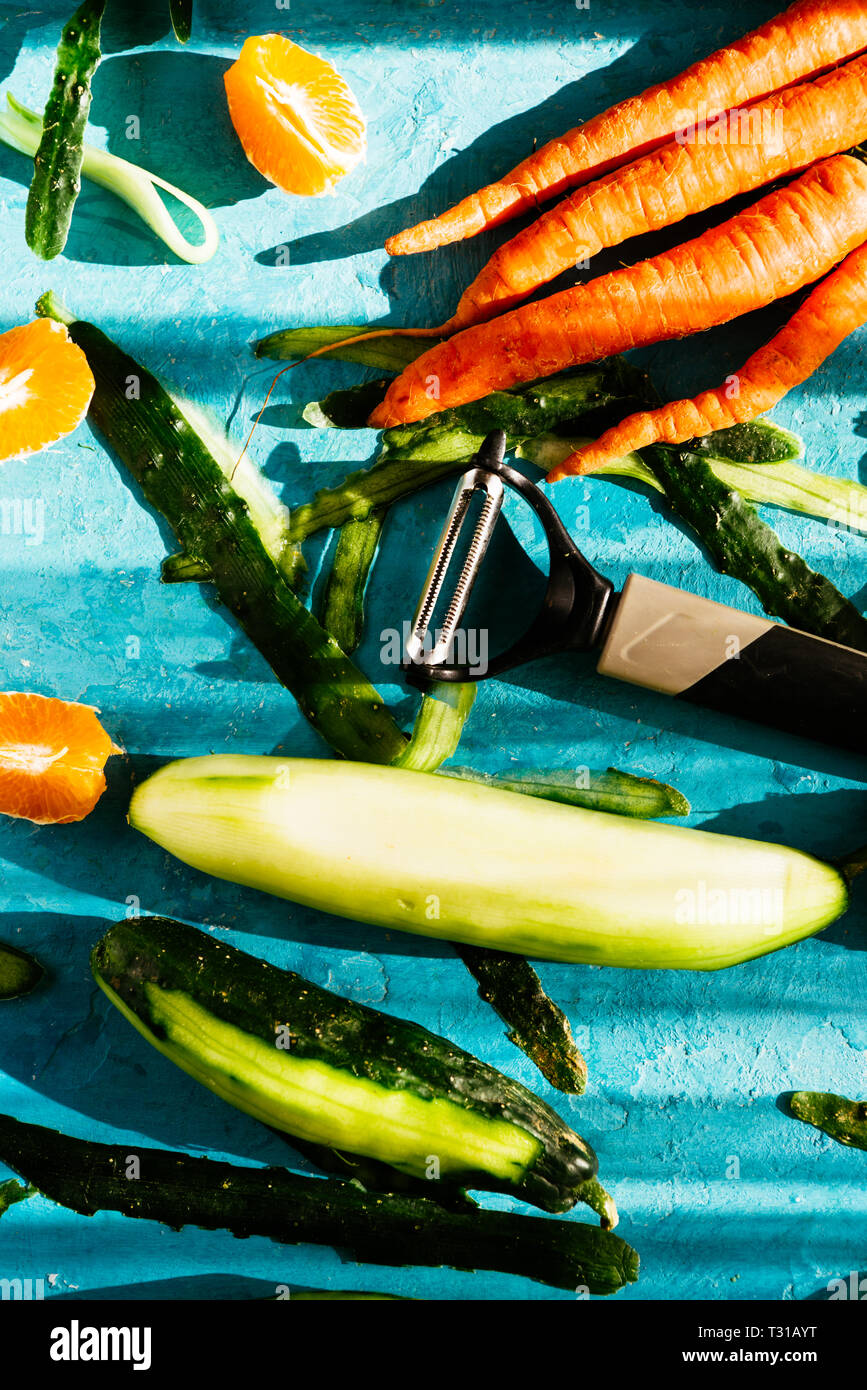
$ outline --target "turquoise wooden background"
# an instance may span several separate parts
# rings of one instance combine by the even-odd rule
[[[184,1148],[248,1163],[294,1162],[282,1141],[214,1098],[153,1052],[95,991],[87,953],[105,923],[138,906],[227,932],[234,943],[343,992],[443,1032],[546,1095],[594,1145],[622,1214],[621,1232],[642,1254],[642,1281],[618,1298],[803,1299],[865,1262],[864,1158],[781,1114],[775,1099],[796,1086],[865,1092],[865,922],[862,895],[844,923],[783,953],[714,976],[541,965],[544,983],[568,1011],[591,1070],[585,1098],[556,1097],[509,1041],[449,948],[346,923],[206,879],[174,862],[124,824],[130,784],[160,760],[214,750],[324,752],[260,657],[203,590],[158,584],[169,538],[87,426],[40,457],[2,466],[0,502],[21,503],[31,534],[9,521],[0,536],[0,685],[95,703],[126,755],[111,762],[109,792],[85,824],[49,829],[5,820],[0,827],[0,936],[36,951],[51,977],[32,998],[0,1006],[0,1109],[84,1137]],[[218,256],[203,269],[178,264],[109,193],[84,188],[65,255],[49,266],[35,260],[22,238],[29,162],[0,147],[0,330],[31,319],[37,295],[52,286],[77,315],[97,322],[167,382],[209,406],[243,437],[272,376],[250,353],[251,340],[281,326],[323,322],[442,320],[498,238],[389,263],[383,238],[505,171],[529,148],[768,18],[773,5],[593,0],[588,10],[557,0],[335,3],[197,0],[193,42],[182,51],[167,32],[166,1],[110,7],[92,111],[92,138],[186,188],[213,209],[222,235]],[[483,686],[459,756],[490,771],[510,764],[615,766],[672,780],[692,799],[694,825],[783,841],[832,856],[867,839],[862,765],[825,749],[771,736],[595,678],[589,665],[564,659]],[[101,1216],[84,1220],[39,1199],[16,1206],[0,1224],[0,1276],[50,1279],[48,1291],[255,1297],[281,1284],[376,1288],[434,1298],[569,1298],[513,1277],[345,1265],[336,1253]],[[246,162],[227,118],[222,78],[245,35],[278,28],[331,59],[350,80],[369,119],[369,158],[326,199],[302,201],[270,188]],[[715,574],[691,541],[645,497],[601,480],[563,484],[556,495],[567,524],[588,506],[590,557],[619,582],[630,569],[755,609],[750,593]],[[253,447],[256,458],[290,505],[373,455],[374,435],[312,432],[299,418],[303,402],[360,376],[357,368],[313,362],[282,381]],[[864,464],[865,335],[858,334],[775,414],[804,437],[810,466],[857,478]],[[392,514],[370,594],[369,636],[360,657],[409,724],[415,699],[378,665],[379,632],[409,615],[449,488],[414,498]],[[0,82],[25,103],[42,107],[60,26],[72,1],[45,0],[30,12],[22,2],[0,4]],[[642,355],[663,390],[716,384],[783,320],[783,305],[745,322]],[[863,606],[866,598],[863,537],[769,510],[780,532]],[[653,249],[632,245],[597,261],[595,272]]]

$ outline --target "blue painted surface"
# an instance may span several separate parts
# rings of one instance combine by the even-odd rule
[[[220,930],[241,947],[367,1002],[440,1030],[545,1095],[593,1143],[622,1214],[621,1232],[642,1254],[642,1281],[619,1298],[801,1299],[864,1263],[867,1210],[864,1157],[783,1116],[774,1100],[795,1087],[865,1092],[865,923],[862,897],[841,925],[784,953],[713,976],[541,965],[544,983],[568,1011],[591,1070],[585,1098],[558,1097],[513,1047],[449,948],[331,919],[188,871],[124,825],[130,782],[156,759],[224,750],[320,754],[323,750],[258,654],[200,589],[158,585],[158,568],[169,539],[87,426],[42,456],[2,467],[0,499],[41,502],[45,536],[0,535],[0,684],[94,703],[127,756],[111,762],[109,792],[85,824],[55,829],[3,822],[0,935],[36,952],[51,978],[32,998],[0,1006],[0,1109],[92,1139],[171,1146],[247,1162],[286,1162],[290,1151],[256,1123],[225,1106],[149,1049],[94,990],[86,958],[103,925],[133,903]],[[171,384],[246,432],[272,374],[250,356],[249,341],[278,327],[320,322],[441,321],[498,237],[391,264],[381,248],[385,234],[432,214],[512,165],[526,149],[683,65],[771,14],[771,4],[592,3],[590,10],[525,3],[296,3],[284,14],[268,0],[197,0],[194,41],[186,52],[166,33],[165,4],[115,7],[94,89],[93,137],[186,188],[214,209],[223,244],[206,268],[177,264],[121,204],[92,186],[82,192],[65,256],[48,267],[29,255],[22,236],[28,161],[0,147],[0,330],[30,319],[35,298],[49,285]],[[586,666],[562,660],[483,686],[461,748],[461,760],[492,771],[516,760],[546,766],[617,766],[671,780],[692,799],[694,824],[786,842],[832,856],[867,839],[861,764],[601,681]],[[508,1276],[355,1267],[328,1249],[294,1248],[101,1215],[84,1220],[38,1199],[12,1208],[0,1225],[0,1276],[50,1277],[53,1292],[112,1289],[131,1297],[153,1290],[243,1298],[289,1284],[378,1288],[432,1298],[568,1297]],[[221,78],[244,36],[278,27],[330,58],[351,81],[370,122],[369,158],[328,199],[303,201],[270,189],[246,163],[227,119]],[[588,506],[590,557],[619,582],[630,568],[755,610],[746,589],[715,574],[690,541],[647,500],[611,483],[572,481],[557,491],[566,523]],[[300,405],[359,374],[354,367],[314,362],[283,379],[253,452],[290,505],[373,455],[375,438],[301,429]],[[804,436],[810,466],[857,478],[863,457],[865,334],[858,334],[775,414]],[[449,493],[446,487],[410,501],[392,514],[372,587],[363,662],[408,723],[414,702],[377,663],[378,633],[408,615]],[[662,390],[718,383],[785,315],[782,305],[743,323],[643,354]],[[64,5],[48,0],[29,16],[23,4],[0,4],[0,78],[24,102],[42,107]],[[775,511],[773,525],[864,606],[864,538]],[[127,116],[140,118],[140,142],[126,140]]]

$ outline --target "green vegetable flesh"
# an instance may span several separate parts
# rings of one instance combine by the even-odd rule
[[[43,134],[34,158],[34,172],[27,203],[25,225],[27,245],[43,259],[52,259],[62,251],[66,243],[74,205],[80,189],[80,175],[83,157],[83,139],[91,100],[90,81],[100,59],[100,31],[106,0],[85,0],[63,29],[58,51],[54,82],[45,111]]]
[[[176,37],[180,43],[184,44],[188,42],[191,36],[192,28],[193,0],[170,0],[170,12],[172,27]]]
[[[792,1114],[798,1119],[819,1129],[841,1144],[867,1150],[867,1100],[857,1101],[832,1093],[824,1093],[803,1091],[792,1094],[789,1103]]]
[[[586,768],[575,772],[517,768],[494,774],[479,773],[467,768],[455,767],[446,770],[442,775],[560,803],[645,819],[686,816],[690,813],[690,804],[676,788],[655,779],[640,777],[610,768],[603,772],[593,772]]]
[[[131,1217],[160,1221],[175,1229],[191,1225],[211,1230],[225,1229],[240,1237],[263,1236],[284,1244],[334,1245],[357,1261],[385,1265],[450,1266],[465,1269],[491,1269],[573,1291],[581,1285],[593,1294],[610,1294],[638,1278],[637,1253],[615,1234],[575,1220],[541,1219],[493,1210],[451,1211],[424,1197],[364,1193],[350,1183],[298,1176],[281,1168],[248,1168],[177,1152],[137,1148],[141,1175],[134,1183],[127,1177],[130,1145],[111,1146],[74,1139],[45,1128],[0,1115],[0,1160],[28,1179],[45,1197],[84,1215],[110,1209]]]
[[[463,728],[471,710],[476,696],[475,683],[454,683],[438,682],[424,695],[409,743],[394,765],[409,770],[421,772],[433,772],[455,753],[459,744]]]
[[[0,942],[0,1001],[16,998],[26,994],[33,990],[43,977],[44,972],[42,967],[33,957],[13,946]]]
[[[767,953],[821,929],[846,909],[846,884],[834,868],[784,847],[569,807],[438,776],[335,762],[224,756],[183,760],[160,770],[133,793],[129,821],[180,859],[209,873],[356,920],[548,959],[649,968],[716,969]]]
[[[117,923],[93,950],[94,977],[115,1005],[158,1050],[228,1102],[268,1124],[306,1141],[359,1153],[419,1178],[438,1176],[467,1185],[511,1192],[554,1212],[571,1208],[576,1188],[596,1172],[593,1151],[545,1105],[524,1088],[436,1035],[325,991],[291,972],[282,971],[182,924],[159,918],[141,918]]]
[[[364,621],[364,595],[369,576],[379,545],[385,514],[384,508],[371,512],[365,519],[349,521],[340,529],[333,559],[325,590],[320,617],[323,627],[338,643],[347,654],[352,654],[361,641]]]
[[[753,508],[715,476],[709,463],[698,454],[678,453],[659,447],[642,450],[643,458],[663,486],[668,503],[691,526],[721,572],[734,575],[754,591],[766,612],[804,631],[861,650],[867,650],[867,621],[827,578],[811,569],[800,555],[785,548],[774,531],[761,520]]]
[[[401,753],[406,742],[377,692],[298,599],[267,548],[253,520],[251,505],[236,492],[225,472],[167,392],[153,376],[90,323],[69,320],[70,337],[85,351],[97,384],[89,415],[140,485],[146,499],[172,526],[187,556],[198,562],[212,577],[221,598],[321,735],[344,757],[390,762]],[[62,313],[52,299],[42,299],[40,308],[58,318]],[[137,398],[129,399],[129,381],[136,382]]]
[[[575,1042],[568,1018],[544,991],[537,973],[523,957],[457,942],[454,949],[478,983],[478,995],[493,1008],[510,1027],[507,1037],[530,1058],[544,1077],[557,1089],[568,1094],[584,1094],[587,1081],[587,1064]]]

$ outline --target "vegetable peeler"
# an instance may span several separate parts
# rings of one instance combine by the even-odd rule
[[[600,650],[597,669],[603,675],[862,754],[867,753],[867,654],[632,573],[618,594],[609,580],[597,572],[575,545],[546,495],[520,472],[504,463],[506,435],[499,429],[489,434],[458,484],[404,648],[403,668],[409,682],[423,689],[434,682],[463,682],[490,678],[543,656],[570,651]],[[530,506],[543,527],[549,550],[547,587],[537,616],[519,639],[485,662],[454,661],[456,639],[508,488],[516,490]],[[478,493],[482,507],[441,625],[431,628],[463,526]]]

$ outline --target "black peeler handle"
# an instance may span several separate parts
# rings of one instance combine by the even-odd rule
[[[606,632],[598,668],[600,673],[808,738],[867,754],[867,655],[634,574],[628,578]]]

